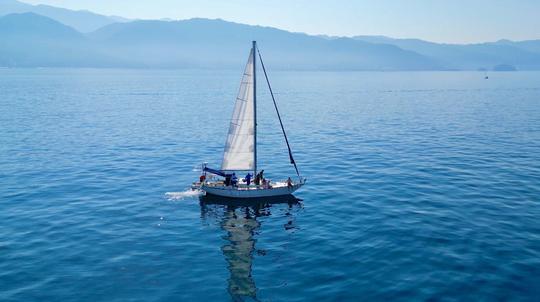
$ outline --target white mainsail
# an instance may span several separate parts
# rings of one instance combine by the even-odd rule
[[[237,96],[233,113],[225,146],[221,170],[255,170],[255,122],[254,89],[254,70],[253,65],[254,49],[252,49],[248,59],[241,82],[239,92]]]

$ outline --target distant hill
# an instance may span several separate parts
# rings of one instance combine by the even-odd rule
[[[61,8],[45,5],[32,5],[13,0],[0,0],[0,16],[16,13],[26,13],[30,12],[51,18],[84,33],[94,31],[106,25],[118,22],[126,22],[130,20],[124,18],[113,16],[105,16],[86,11],[77,11]]]
[[[196,19],[180,21],[139,21],[111,24],[89,34],[82,34],[71,28],[49,18],[31,13],[6,15],[0,19],[0,32],[5,38],[0,43],[0,64],[7,66],[69,66],[110,67],[173,68],[240,68],[245,62],[252,38],[258,40],[268,62],[273,68],[286,69],[321,70],[432,70],[441,68],[430,59],[413,52],[403,50],[395,46],[373,44],[346,38],[332,40],[265,27],[244,25],[220,20]]]
[[[499,41],[491,43],[487,43],[489,44],[508,45],[515,47],[531,52],[538,53],[540,54],[540,40],[533,40],[517,41],[503,40],[499,40]]]
[[[54,67],[103,67],[115,62],[97,51],[85,35],[69,27],[49,18],[30,13],[8,15],[0,18],[0,59],[0,66],[21,67],[49,66]]]
[[[0,66],[10,66],[113,67],[154,68],[240,68],[244,64],[252,40],[258,41],[266,61],[273,69],[320,70],[500,70],[540,70],[540,42],[536,40],[516,42],[505,40],[489,43],[463,45],[441,44],[415,39],[396,39],[379,36],[359,36],[352,38],[307,35],[302,33],[294,33],[274,28],[241,24],[221,20],[195,19],[177,21],[153,20],[113,23],[107,18],[107,24],[92,32],[84,33],[75,29],[56,19],[33,13],[21,13],[0,16]],[[0,0],[0,8],[11,4],[11,10],[29,6],[13,0]]]
[[[118,56],[127,53],[135,60],[149,66],[172,67],[237,67],[245,61],[251,40],[257,40],[269,64],[277,68],[286,69],[349,70],[428,70],[442,68],[432,60],[414,52],[401,49],[395,46],[373,44],[346,38],[331,40],[299,33],[293,33],[269,27],[252,26],[219,20],[197,19],[179,21],[137,21],[126,23],[109,25],[88,35],[104,49],[110,49],[110,53]]]
[[[375,43],[381,43],[394,45],[403,49],[412,51],[431,58],[440,64],[450,69],[459,69],[472,70],[483,69],[492,70],[498,65],[511,65],[520,70],[536,70],[540,69],[540,40],[535,40],[519,42],[514,42],[506,40],[490,43],[468,44],[443,44],[430,42],[417,39],[397,39],[381,36],[356,36],[354,39],[366,42]]]

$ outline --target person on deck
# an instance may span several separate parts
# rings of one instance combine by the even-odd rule
[[[261,170],[260,172],[256,174],[254,182],[256,185],[260,185],[263,179],[263,176],[264,170]]]
[[[287,179],[287,185],[288,189],[291,189],[293,187],[292,180],[290,177]]]
[[[238,179],[235,173],[233,173],[231,179],[231,183],[233,187],[236,187],[238,182]]]
[[[249,186],[251,182],[251,177],[253,176],[249,173],[245,176],[245,180],[248,187]]]

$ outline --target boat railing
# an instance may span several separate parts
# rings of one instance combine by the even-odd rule
[[[233,187],[233,185],[225,186],[224,181],[204,181],[204,185],[208,187],[217,187],[228,188],[232,189],[233,188],[249,190],[268,189],[285,187],[288,186],[287,180],[273,181],[268,180],[268,183],[265,185],[256,185],[252,182],[249,186],[245,183],[239,183]],[[291,185],[303,185],[307,179],[303,177],[297,181],[293,181]]]

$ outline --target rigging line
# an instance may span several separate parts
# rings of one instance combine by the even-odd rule
[[[257,50],[261,64],[265,77],[273,102],[280,124],[288,149],[291,164],[293,164],[297,174],[300,179],[299,169],[298,171],[298,169],[291,150],[290,146],[282,121],[277,105],[271,86],[268,78],[264,63],[263,62],[262,57],[258,48],[257,49]]]

